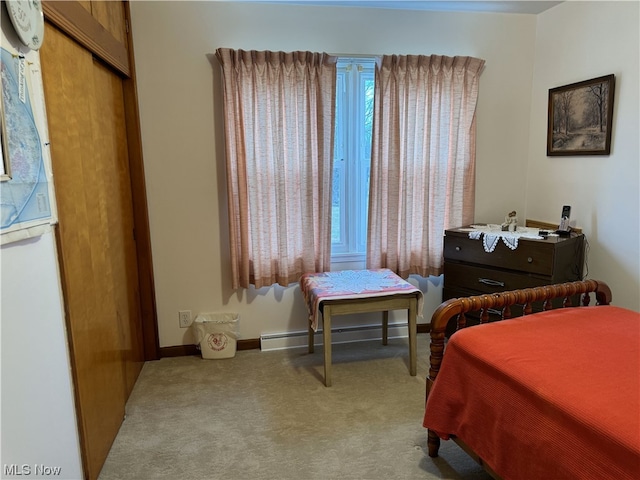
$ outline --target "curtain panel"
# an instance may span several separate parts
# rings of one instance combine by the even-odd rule
[[[276,283],[284,286],[297,281],[304,272],[330,271],[331,229],[331,181],[335,116],[336,58],[323,53],[250,51],[221,48],[215,53],[222,66],[223,78],[229,220],[233,288],[254,286],[258,288]]]
[[[404,278],[414,273],[424,277],[443,273],[443,235],[446,228],[472,223],[475,204],[475,114],[477,101],[479,77],[484,66],[484,60],[470,57],[423,56],[411,55],[406,56],[384,55],[377,63],[376,72],[367,247],[367,268],[389,268]]]

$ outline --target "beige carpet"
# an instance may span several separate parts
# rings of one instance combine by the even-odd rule
[[[333,345],[333,387],[327,388],[322,384],[323,366],[322,347],[310,355],[303,349],[263,352],[257,350],[239,351],[233,359],[205,360],[198,357],[169,358],[146,363],[127,406],[127,415],[100,476],[100,480],[131,479],[160,479],[183,480],[228,479],[489,479],[482,469],[452,442],[442,442],[440,458],[432,459],[426,454],[426,430],[421,426],[424,404],[425,376],[428,369],[428,335],[420,334],[418,342],[418,376],[412,378],[408,372],[408,351],[406,339],[391,339],[385,348],[378,341]]]

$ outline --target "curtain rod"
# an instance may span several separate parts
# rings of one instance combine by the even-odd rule
[[[358,54],[338,53],[329,53],[329,56],[330,55],[338,57],[357,58],[368,58],[377,57],[381,57],[385,54]]]

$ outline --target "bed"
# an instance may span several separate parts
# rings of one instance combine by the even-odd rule
[[[430,457],[437,457],[441,439],[455,441],[496,479],[640,479],[640,313],[611,305],[611,291],[604,282],[588,280],[507,292],[447,300],[434,312],[431,324],[430,367],[426,388],[426,405],[423,424],[428,430],[428,448]],[[457,318],[457,329],[448,340],[445,336],[445,327],[451,318]],[[480,324],[466,329],[468,316],[478,315]],[[510,319],[512,311],[521,309],[524,316]],[[490,321],[497,314],[500,321]]]

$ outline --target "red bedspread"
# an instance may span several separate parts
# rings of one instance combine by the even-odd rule
[[[477,326],[456,332],[448,343],[440,371],[428,398],[423,425],[447,439],[449,434],[460,438],[503,479],[640,479],[640,313],[613,306],[595,306],[547,311],[533,316]]]

